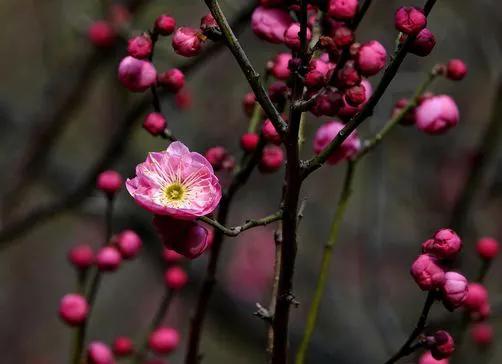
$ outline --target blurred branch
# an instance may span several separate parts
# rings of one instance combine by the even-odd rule
[[[476,162],[473,163],[465,183],[453,209],[449,226],[461,235],[466,229],[467,220],[471,210],[478,189],[482,181],[486,171],[490,165],[496,153],[502,132],[502,75],[497,80],[495,95],[492,108],[493,108],[491,119],[485,130],[476,150]]]
[[[92,48],[83,56],[79,51],[67,64],[56,67],[57,74],[50,77],[52,83],[48,87],[45,99],[42,104],[43,111],[36,115],[30,123],[33,127],[28,138],[25,149],[21,152],[21,156],[12,178],[5,188],[2,204],[2,217],[5,218],[19,201],[19,196],[22,196],[22,192],[36,177],[43,168],[46,161],[59,138],[72,119],[71,117],[75,110],[80,106],[94,79],[94,75],[99,66],[110,60],[124,46],[123,42],[116,42],[112,48],[107,50]],[[129,3],[129,9],[132,13],[137,11],[145,4],[147,0],[134,0]]]
[[[76,207],[85,200],[85,199],[94,188],[96,179],[99,173],[109,167],[115,160],[119,158],[123,151],[131,133],[135,122],[151,105],[151,97],[145,96],[131,107],[124,118],[120,123],[101,155],[95,163],[89,170],[77,187],[71,192],[58,198],[51,202],[35,208],[28,212],[23,216],[3,226],[0,232],[0,249],[7,247],[11,242],[11,240],[19,237],[44,222],[69,209]],[[214,43],[203,51],[200,56],[181,65],[178,68],[188,75],[194,72],[202,66],[206,61],[222,48],[221,43]],[[249,19],[253,9],[252,4],[242,9],[233,22],[233,28],[237,31],[241,31]],[[164,91],[161,96],[168,95]]]

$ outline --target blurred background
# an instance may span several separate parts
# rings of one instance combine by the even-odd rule
[[[95,0],[1,0],[0,11],[2,56],[0,62],[0,166],[5,174],[0,180],[1,199],[0,260],[0,350],[3,363],[67,363],[72,331],[56,317],[60,297],[76,288],[75,273],[66,260],[67,249],[83,241],[99,247],[104,231],[104,197],[93,188],[96,172],[112,166],[128,178],[149,151],[164,150],[166,142],[152,137],[141,128],[142,116],[151,109],[149,94],[131,95],[118,84],[115,71],[126,46],[120,42],[106,51],[94,49],[86,37],[86,29],[92,21],[103,18],[102,2]],[[408,273],[422,242],[441,226],[458,228],[465,244],[460,269],[473,279],[481,266],[473,245],[483,235],[502,239],[502,170],[500,145],[500,114],[492,111],[502,107],[502,97],[497,97],[502,61],[502,4],[498,1],[440,0],[429,18],[429,27],[437,36],[437,46],[428,58],[409,57],[371,119],[361,129],[362,136],[369,136],[384,124],[398,98],[409,96],[434,64],[461,57],[469,65],[469,76],[459,84],[442,79],[433,85],[433,92],[451,94],[461,109],[461,125],[442,136],[429,137],[413,128],[398,127],[360,166],[354,194],[333,259],[330,279],[309,356],[310,363],[381,363],[402,344],[414,325],[425,298]],[[266,324],[252,315],[258,302],[268,306],[273,258],[273,227],[256,229],[226,241],[218,275],[219,283],[211,302],[202,345],[206,363],[264,363]],[[143,237],[144,249],[139,259],[124,264],[117,273],[105,276],[90,326],[89,338],[111,342],[118,334],[135,337],[145,329],[163,293],[161,246],[153,231],[150,214],[137,207],[124,189],[119,195],[114,216],[114,232],[131,227]],[[239,156],[238,137],[247,129],[247,118],[242,111],[241,99],[250,90],[231,55],[223,48],[189,68],[187,88],[192,104],[181,111],[169,96],[161,99],[171,130],[193,150],[202,151],[219,144]],[[296,348],[302,334],[320,260],[344,174],[344,166],[322,168],[304,185],[305,216],[302,222],[294,291],[301,306],[292,310],[291,347]],[[244,218],[264,216],[277,209],[280,198],[282,171],[271,175],[255,174],[235,199],[230,224],[239,224]],[[207,11],[202,1],[146,1],[135,1],[130,34],[139,34],[150,27],[157,15],[166,11],[175,17],[178,25],[196,26]],[[394,43],[393,11],[400,5],[420,5],[419,1],[376,1],[364,20],[356,38],[361,41],[377,39],[391,50]],[[180,329],[184,338],[207,261],[205,255],[187,265],[191,283],[175,301],[165,322]],[[260,42],[245,21],[239,38],[258,70],[283,47]],[[457,363],[501,363],[502,357],[500,340],[481,353],[467,335]],[[491,319],[497,337],[502,334],[501,265],[495,263],[487,278],[494,313]],[[173,53],[168,37],[160,40],[155,62],[159,71],[188,62]],[[433,321],[450,328],[460,321],[461,313],[450,314],[437,304],[432,312]],[[229,19],[235,18],[250,2],[242,0],[221,1]],[[323,120],[308,118],[305,157],[312,155],[311,137]],[[184,344],[168,362],[182,363]],[[464,187],[470,174],[474,193]],[[416,363],[412,356],[401,363]]]

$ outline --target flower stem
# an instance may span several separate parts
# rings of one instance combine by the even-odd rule
[[[396,363],[400,359],[411,354],[416,350],[417,346],[412,344],[415,341],[425,328],[428,316],[434,302],[436,295],[434,291],[430,291],[427,296],[425,303],[418,321],[414,329],[406,341],[396,354],[393,355],[390,359],[385,362],[385,364],[391,364]]]
[[[91,273],[90,284],[89,288],[86,292],[86,300],[89,306],[89,310],[88,315],[84,323],[77,328],[74,341],[74,348],[72,356],[72,364],[80,364],[88,325],[94,306],[95,301],[99,288],[101,280],[101,272],[95,267],[93,267]],[[103,245],[104,246],[108,245],[112,234],[113,228],[112,220],[113,215],[114,199],[111,195],[107,199],[105,215],[105,239]],[[85,286],[85,282],[82,282],[82,286]]]
[[[325,245],[322,258],[321,267],[319,272],[314,295],[312,303],[309,310],[305,332],[296,356],[296,364],[303,364],[308,350],[309,344],[313,334],[317,320],[320,305],[325,289],[328,278],[331,258],[333,249],[338,239],[341,224],[343,220],[348,203],[352,193],[356,162],[349,162],[347,168],[344,184],[331,226],[329,239]]]
[[[141,341],[139,341],[141,345],[136,353],[132,362],[135,364],[140,363],[145,357],[148,346],[149,335],[153,331],[160,326],[166,315],[168,311],[173,298],[175,294],[173,290],[166,289],[164,296],[161,301],[159,306],[148,328],[142,337]]]

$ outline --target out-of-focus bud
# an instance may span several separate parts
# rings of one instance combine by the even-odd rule
[[[438,95],[427,99],[418,106],[416,110],[416,125],[419,130],[429,134],[440,134],[457,125],[459,121],[460,116],[458,108],[454,100],[449,95]]]

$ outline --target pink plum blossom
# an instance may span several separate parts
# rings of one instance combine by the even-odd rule
[[[188,148],[180,142],[173,142],[166,151],[149,153],[145,162],[140,164],[136,167],[136,177],[126,180],[126,188],[138,204],[152,213],[160,215],[166,215],[179,219],[192,219],[209,214],[216,208],[221,198],[221,187],[210,163],[201,155],[195,152],[190,152]]]

